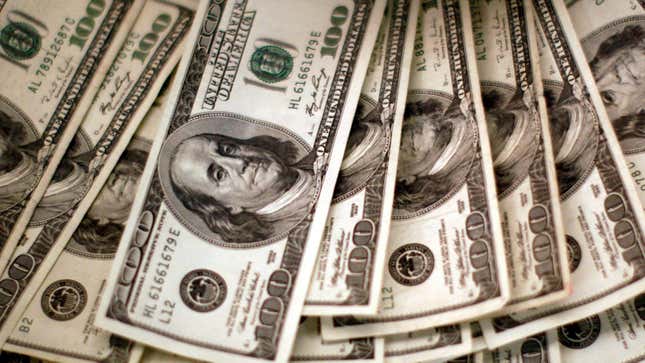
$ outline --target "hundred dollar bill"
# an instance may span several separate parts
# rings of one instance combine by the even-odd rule
[[[167,99],[167,91],[163,91],[157,98],[122,155],[111,174],[73,235],[45,278],[36,282],[40,286],[22,314],[3,349],[55,361],[82,361],[103,362],[122,361],[137,352],[133,343],[94,326],[96,311],[124,226],[115,217],[125,218],[131,206],[135,190],[140,178],[162,115],[162,106]],[[150,15],[169,14],[178,9],[172,2],[163,4],[153,0],[146,3],[131,33],[138,30],[140,20],[146,20],[147,25],[151,24]],[[103,224],[100,218],[105,218],[109,221]],[[174,13],[175,20],[182,13]],[[191,15],[189,6],[185,11]]]
[[[376,313],[381,288],[390,223],[403,115],[408,86],[414,34],[418,13],[418,1],[396,1],[389,2],[370,63],[353,123],[327,221],[320,251],[303,311],[307,315],[370,314]]]
[[[388,336],[385,339],[385,363],[435,361],[452,357],[457,357],[471,352],[471,333],[469,324],[465,324],[445,326],[407,333]]]
[[[392,221],[387,254],[387,264],[378,316],[342,316],[323,319],[323,335],[326,340],[395,334],[450,324],[488,314],[502,307],[508,298],[508,283],[499,218],[491,155],[477,77],[468,1],[422,1],[415,43],[415,50],[402,134]]]
[[[632,363],[645,361],[645,292],[635,298],[611,308],[600,314],[591,316],[567,325],[560,327],[556,330],[549,331],[549,338],[553,341],[559,342],[559,346],[562,362],[571,363],[601,362]]]
[[[626,159],[628,169],[635,183],[641,203],[645,205],[645,105],[643,101],[645,94],[645,2],[629,0],[595,1],[576,1],[568,9],[575,30],[580,38],[582,47],[594,77],[600,95]]]
[[[66,244],[76,244],[78,254],[90,256],[113,255],[120,237],[118,233],[127,218],[136,183],[132,176],[142,172],[133,165],[117,169],[118,177],[109,175],[116,164],[169,74],[178,61],[182,51],[180,44],[188,32],[197,2],[156,0],[146,2],[113,64],[108,71],[94,101],[55,173],[28,226],[8,265],[0,277],[3,298],[0,302],[0,343],[4,342],[22,315],[33,295]],[[58,311],[52,319],[69,320],[76,316],[67,311]],[[138,158],[139,169],[143,169],[145,157]],[[64,284],[59,287],[67,292],[75,289]],[[107,180],[110,184],[104,193],[99,193]],[[78,252],[93,249],[102,245],[97,252]],[[72,236],[78,225],[81,231]],[[97,279],[106,278],[98,274]]]
[[[0,270],[4,268],[54,174],[57,167],[90,105],[102,81],[143,4],[143,0],[88,0],[63,2],[52,0],[11,0],[0,2],[0,72],[3,80],[0,91]]]
[[[519,0],[470,1],[480,83],[494,165],[505,251],[508,265],[511,298],[502,311],[509,312],[542,305],[565,297],[568,293],[570,275],[567,262],[566,247],[560,212],[558,187],[545,103],[542,94],[542,82],[539,70],[539,59],[530,3]]]
[[[204,1],[195,20],[198,25],[191,34],[175,83],[151,155],[142,179],[98,312],[97,326],[142,343],[198,359],[234,362],[286,362],[289,356],[315,262],[349,132],[386,2],[366,0],[328,2],[312,1],[211,1]]]
[[[516,341],[493,350],[489,350],[482,352],[477,363],[527,363],[531,362],[548,363],[568,363],[571,361],[561,359],[558,342],[544,332],[536,335]]]
[[[539,29],[542,75],[545,87],[545,95],[550,111],[551,133],[555,151],[557,174],[560,188],[563,223],[565,229],[573,292],[565,299],[541,308],[523,311],[481,322],[487,344],[493,348],[600,312],[643,291],[645,287],[645,246],[643,242],[643,212],[617,140],[566,10],[563,1],[532,0]]]
[[[320,334],[320,325],[319,318],[315,317],[302,317],[300,321],[295,344],[289,362],[295,362],[318,363],[336,362],[341,363],[376,363],[383,362],[383,355],[384,349],[383,338],[370,338],[354,339],[342,342],[328,343],[324,343]],[[145,353],[142,358],[141,363],[179,363],[183,362],[190,363],[196,361],[160,351],[152,349],[146,349]]]

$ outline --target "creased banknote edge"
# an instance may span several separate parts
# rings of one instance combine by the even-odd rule
[[[605,310],[607,306],[614,306],[632,297],[645,290],[645,276],[606,295],[591,302],[587,302],[572,308],[529,321],[518,326],[495,334],[491,319],[481,320],[485,339],[490,348],[495,348],[515,340],[521,339],[549,329],[576,321],[588,316],[596,314]],[[602,101],[578,39],[576,35],[570,31],[564,31],[565,41],[569,44],[570,51],[575,61],[582,80],[591,80],[591,82],[585,82],[589,95],[600,121],[600,127],[607,137],[607,147],[617,166],[626,165],[623,154],[604,107]],[[625,168],[618,167],[617,171],[623,183],[623,187],[631,205],[637,221],[641,221],[637,228],[642,239],[645,235],[642,224],[645,219],[632,179],[627,173]],[[564,29],[574,29],[573,25],[564,4],[561,0],[553,0],[552,3],[559,21]],[[535,10],[533,14],[537,17]]]
[[[405,46],[402,53],[401,66],[399,77],[399,83],[396,91],[398,94],[395,106],[395,114],[392,129],[392,137],[390,145],[388,166],[386,172],[381,223],[379,227],[374,266],[372,270],[371,283],[368,304],[360,305],[327,305],[323,304],[309,305],[305,304],[302,315],[315,316],[354,315],[371,315],[377,313],[381,293],[383,277],[385,270],[385,261],[387,254],[387,243],[389,239],[390,223],[392,213],[396,174],[403,121],[403,117],[407,98],[407,90],[409,82],[413,49],[413,42],[416,29],[419,6],[418,1],[411,0],[407,19],[408,25],[404,35],[405,39],[403,43],[411,46]]]
[[[74,136],[90,107],[103,81],[103,77],[97,75],[106,74],[124,43],[131,26],[136,19],[144,4],[144,0],[133,0],[114,36],[111,43],[102,54],[95,71],[84,92],[80,99],[74,114],[67,123],[55,147],[55,151],[51,156],[40,180],[29,196],[27,202],[13,226],[6,241],[0,253],[0,266],[7,266],[19,241],[47,188],[57,168]],[[7,339],[0,334],[0,344]]]
[[[536,97],[538,114],[540,118],[542,145],[544,149],[544,157],[546,174],[549,179],[556,182],[548,183],[550,196],[549,200],[551,204],[556,237],[557,257],[559,261],[560,274],[563,282],[563,289],[534,298],[514,303],[512,296],[508,305],[502,308],[497,315],[503,315],[540,306],[563,299],[571,293],[571,274],[569,270],[564,228],[562,218],[553,147],[546,103],[544,96],[542,76],[540,66],[535,23],[535,16],[533,7],[529,1],[523,1],[523,5],[526,16],[530,61],[532,66],[534,92]]]
[[[123,335],[160,349],[171,346],[180,347],[174,350],[199,359],[211,359],[215,356],[233,362],[268,362],[265,360],[221,352],[177,342],[171,338],[151,332],[139,332],[137,327],[132,327],[119,321],[107,317],[107,312],[116,283],[122,267],[121,263],[115,263],[111,269],[107,284],[106,293],[100,304],[95,325],[103,329]],[[149,187],[145,182],[139,188],[114,261],[125,261],[126,248],[130,239],[125,236],[131,236],[136,226],[136,221],[142,211]],[[379,26],[385,5],[384,0],[375,0],[365,25],[367,29],[362,44],[362,49],[358,52],[357,59],[369,58],[376,38],[375,28]],[[293,344],[296,328],[287,328],[297,325],[300,315],[288,314],[283,324],[283,331],[277,351],[276,361],[288,361],[290,352],[283,346]],[[302,287],[293,291],[290,305],[303,307],[309,280],[315,265],[302,263],[294,286]],[[361,68],[356,61],[354,71],[355,76],[350,83],[346,105],[343,111],[353,114],[358,100],[358,95],[364,76],[367,71],[367,61]],[[164,124],[160,126],[150,151],[149,161],[157,158],[171,122],[169,115],[174,114],[175,102],[170,102],[164,110]],[[172,87],[169,99],[177,99],[181,86],[189,67],[194,46],[188,44],[183,54],[176,80]],[[317,256],[319,244],[313,245],[312,240],[319,239],[324,227],[324,223],[319,226],[312,225],[305,246],[301,261],[313,260]],[[187,37],[187,43],[198,38],[208,3],[203,0],[196,14],[191,32]],[[349,132],[349,127],[339,127],[334,143],[338,153],[342,155]],[[324,196],[320,197],[314,220],[320,219],[320,214],[325,214],[331,200],[331,192],[329,192],[325,202]],[[340,168],[341,158],[329,162],[328,168],[332,173],[328,172],[329,182],[334,182]],[[141,181],[151,180],[156,168],[147,166],[144,170]],[[308,284],[302,284],[303,275]]]
[[[6,341],[14,330],[16,326],[31,303],[33,299],[38,299],[35,295],[53,267],[77,228],[116,166],[121,156],[126,149],[148,111],[151,107],[160,91],[164,82],[170,75],[179,61],[185,43],[186,33],[177,43],[174,50],[169,52],[167,60],[161,67],[155,78],[150,84],[148,93],[142,100],[138,108],[134,111],[129,123],[124,129],[119,139],[114,145],[110,154],[100,171],[94,179],[91,188],[75,208],[73,216],[69,219],[36,271],[32,276],[6,318],[5,329],[0,330],[0,341]],[[55,358],[44,358],[46,359],[57,360],[61,359],[62,355],[51,355]],[[29,349],[25,354],[31,355],[36,349]],[[179,0],[184,7],[188,3],[183,0]],[[13,343],[11,346],[18,347]],[[68,357],[64,359],[72,359]]]
[[[494,312],[502,308],[509,298],[510,292],[506,259],[503,243],[499,214],[491,211],[498,211],[498,203],[493,171],[492,156],[489,140],[487,134],[479,80],[476,70],[476,60],[473,53],[474,45],[469,5],[467,0],[459,0],[463,31],[466,59],[468,63],[470,88],[477,126],[480,134],[480,151],[482,155],[482,171],[486,188],[486,200],[488,205],[495,260],[497,271],[496,279],[501,293],[494,298],[449,311],[437,313],[420,317],[406,318],[395,321],[365,323],[358,325],[335,327],[331,318],[321,317],[321,329],[324,341],[336,341],[366,336],[382,336],[401,333],[455,323],[454,319],[449,319],[451,315],[459,315],[459,321],[473,320]]]
[[[461,343],[451,346],[446,346],[435,349],[431,349],[420,351],[414,353],[395,356],[385,356],[385,363],[392,363],[423,362],[439,360],[447,360],[467,354],[472,351],[472,335],[469,323],[463,323],[459,325],[461,339]]]

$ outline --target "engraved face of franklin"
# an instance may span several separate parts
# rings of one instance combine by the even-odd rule
[[[6,139],[2,133],[0,133],[0,174],[7,172],[9,161],[10,149],[9,140]]]
[[[596,82],[610,119],[614,120],[622,116],[633,114],[637,114],[645,110],[643,106],[643,100],[645,97],[645,48],[641,47],[623,49],[603,60],[601,68],[596,73]]]
[[[400,148],[398,172],[397,179],[412,182],[418,177],[428,175],[445,146],[450,140],[451,129],[449,126],[445,127],[440,126],[426,115],[420,115],[407,117],[404,121]]]
[[[493,155],[493,160],[497,160],[498,156],[507,144],[515,126],[515,121],[512,114],[501,114],[493,112],[486,112],[487,129]]]
[[[0,131],[0,175],[2,175],[10,172],[18,165],[21,160],[23,156],[14,147],[11,140]]]
[[[172,180],[186,189],[198,194],[205,195],[213,198],[236,213],[243,211],[256,211],[269,204],[280,196],[289,186],[289,167],[275,154],[269,150],[256,146],[247,144],[243,141],[219,135],[197,135],[186,140],[179,145],[171,165]]]
[[[127,163],[119,162],[111,174],[90,208],[88,212],[89,217],[96,220],[101,224],[105,224],[110,222],[120,224],[124,223],[127,219],[137,188],[141,173],[134,166]]]

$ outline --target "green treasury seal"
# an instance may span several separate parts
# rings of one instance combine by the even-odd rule
[[[269,45],[256,49],[251,58],[250,67],[251,65],[251,71],[261,80],[268,83],[273,83],[281,81],[287,78],[291,72],[293,67],[293,59],[289,53],[280,47]]]

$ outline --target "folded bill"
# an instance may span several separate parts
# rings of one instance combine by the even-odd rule
[[[642,362],[645,358],[645,292],[636,297],[600,313],[560,327],[556,330],[549,331],[549,340],[558,342],[562,361],[567,363],[606,362]]]
[[[196,26],[187,41],[191,46],[184,53],[163,119],[150,152],[151,163],[147,163],[97,315],[96,326],[142,343],[198,359],[233,362],[288,361],[314,265],[352,121],[385,6],[385,1],[347,0],[333,3],[316,1],[209,1],[203,2],[195,18]]]
[[[319,318],[313,317],[303,317],[300,322],[294,348],[291,355],[290,362],[320,363],[326,362],[347,363],[376,363],[383,362],[383,338],[373,338],[355,339],[342,342],[328,343],[324,343],[320,334]],[[196,363],[197,361],[147,347],[140,363]]]
[[[361,97],[353,123],[327,221],[318,258],[303,311],[307,315],[370,314],[376,313],[380,296],[390,224],[401,130],[409,79],[414,37],[418,13],[418,1],[389,1],[361,93]]]
[[[71,238],[65,245],[59,256],[47,256],[48,260],[56,260],[44,278],[34,282],[39,287],[20,316],[3,349],[55,361],[122,361],[139,352],[134,343],[93,326],[96,313],[123,229],[123,223],[114,218],[120,216],[122,221],[126,218],[134,196],[133,192],[139,181],[163,112],[162,108],[168,98],[168,78],[163,89],[146,115],[94,202]],[[148,25],[152,23],[153,15],[168,14],[175,10],[189,11],[190,8],[179,8],[176,3],[161,3],[154,0],[146,3],[131,33],[135,35],[141,19]],[[174,15],[183,15],[179,11]],[[106,218],[110,222],[102,223]],[[53,330],[61,334],[52,334]]]
[[[476,47],[477,61],[483,101],[493,157],[505,251],[508,265],[511,299],[502,311],[509,312],[543,305],[565,297],[571,289],[565,242],[561,219],[557,178],[546,109],[542,93],[542,81],[539,70],[539,58],[534,30],[531,3],[519,0],[470,1]]]
[[[433,361],[444,360],[453,357],[457,357],[472,352],[470,324],[466,324],[453,325],[423,330],[407,333],[389,336],[385,337],[385,363]]]
[[[129,0],[35,1],[13,0],[0,2],[0,71],[3,81],[0,87],[0,192],[0,269],[4,269],[53,176],[56,169],[100,86],[102,81],[143,4],[143,0]],[[3,289],[16,288],[12,282],[12,286],[4,285]]]
[[[563,222],[565,230],[573,291],[569,297],[547,306],[481,321],[488,347],[495,347],[596,314],[645,290],[645,246],[643,239],[645,217],[617,140],[565,7],[563,1],[532,0],[540,32],[541,64],[547,102],[549,106],[552,138],[555,150],[557,174],[559,181]]]
[[[628,169],[635,183],[641,204],[645,204],[645,110],[643,103],[645,96],[645,32],[645,1],[613,0],[611,1],[578,1],[569,5],[568,10],[575,30],[581,40],[581,44],[596,82],[597,88],[624,154]]]
[[[119,232],[128,215],[136,184],[136,176],[141,174],[147,154],[129,153],[131,159],[126,166],[117,167],[116,175],[110,174],[156,97],[162,85],[179,59],[181,52],[180,45],[189,29],[197,2],[185,1],[164,1],[154,0],[146,3],[131,29],[116,59],[108,71],[92,105],[76,133],[54,176],[23,235],[21,244],[16,247],[9,266],[3,270],[0,281],[5,297],[0,309],[0,343],[4,342],[16,325],[33,296],[66,245],[72,244],[80,255],[94,256],[110,256],[114,254],[120,236]],[[48,318],[67,320],[77,316],[64,309]],[[97,271],[96,275],[86,273],[85,278],[105,279],[106,275]],[[67,266],[75,273],[79,273],[78,265]],[[109,186],[100,193],[107,180]],[[68,301],[54,299],[52,303]],[[64,291],[67,285],[63,284],[59,287]],[[79,225],[80,231],[72,236]],[[147,137],[152,142],[153,135]],[[102,262],[109,264],[111,259]],[[62,336],[51,337],[56,340]],[[57,299],[68,296],[64,294]]]
[[[378,314],[374,316],[341,316],[323,319],[323,337],[327,340],[396,334],[473,319],[500,309],[508,299],[509,287],[500,226],[490,147],[481,100],[474,52],[468,1],[426,1],[421,4],[419,24],[415,44],[415,50],[400,149],[393,217],[387,252],[387,265]]]
[[[536,335],[519,340],[492,350],[483,351],[476,361],[478,363],[509,363],[530,362],[553,363],[569,363],[570,361],[561,358],[558,342],[544,332]]]

